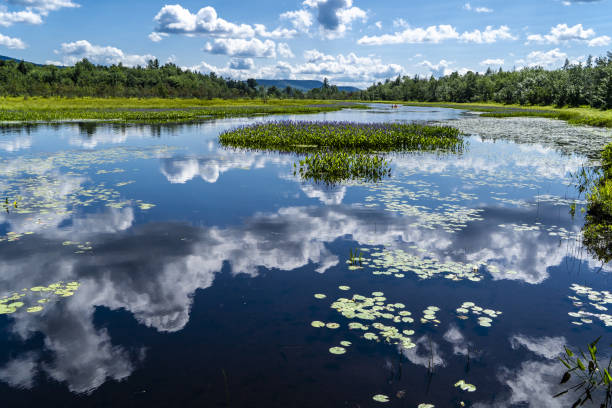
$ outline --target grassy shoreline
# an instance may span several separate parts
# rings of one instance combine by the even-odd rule
[[[5,97],[0,99],[0,124],[73,121],[109,121],[123,123],[174,123],[204,121],[218,118],[278,114],[305,114],[335,111],[346,108],[365,108],[363,104],[350,104],[340,101],[306,100],[268,100],[265,104],[259,99],[206,100],[196,99],[169,99],[153,98],[149,99],[127,98],[41,98]]]
[[[449,103],[435,102],[431,103],[423,102],[411,102],[399,101],[395,102],[381,101],[378,103],[392,103],[409,106],[437,107],[459,109],[481,112],[483,117],[539,117],[563,120],[571,124],[612,128],[612,110],[606,110],[604,111],[588,107],[582,107],[570,108],[566,107],[560,108],[552,106],[539,106],[507,105],[496,103]]]

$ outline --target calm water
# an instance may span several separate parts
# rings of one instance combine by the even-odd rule
[[[420,154],[393,156],[393,177],[378,184],[351,183],[333,188],[300,181],[292,173],[295,156],[220,149],[216,141],[219,132],[242,124],[266,120],[441,121],[463,118],[457,110],[375,107],[370,111],[346,111],[305,116],[223,120],[205,124],[170,126],[59,125],[3,128],[0,132],[0,295],[5,313],[12,303],[15,312],[0,315],[0,402],[6,407],[178,407],[414,407],[425,402],[439,407],[496,406],[564,407],[570,399],[553,399],[563,370],[556,358],[565,345],[583,346],[600,335],[611,337],[610,296],[600,293],[589,301],[574,284],[600,291],[610,290],[610,268],[593,259],[580,244],[583,205],[569,179],[588,159],[543,145],[516,143],[471,136],[462,155]],[[376,299],[375,320],[345,317],[331,305],[338,300],[355,295]],[[382,331],[394,326],[411,348],[385,341]],[[347,263],[353,250],[362,254],[360,269]],[[328,352],[345,340],[351,343],[340,356]],[[477,387],[470,393],[454,386],[461,379]],[[311,322],[337,323],[339,328],[313,327]],[[388,404],[372,401],[377,393],[390,397]],[[350,322],[369,326],[367,330],[349,328]],[[578,202],[575,217],[570,216],[570,204]],[[579,318],[567,314],[585,311]]]

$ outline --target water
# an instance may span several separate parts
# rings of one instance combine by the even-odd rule
[[[414,407],[423,402],[437,405],[563,407],[576,398],[554,399],[563,370],[556,358],[566,345],[582,347],[600,335],[610,338],[609,311],[595,309],[592,303],[605,307],[605,296],[593,303],[571,289],[574,283],[602,291],[610,289],[610,270],[580,245],[583,204],[569,178],[588,158],[550,145],[522,144],[489,138],[481,125],[462,155],[417,154],[393,156],[393,177],[378,184],[349,183],[332,188],[301,181],[292,174],[292,155],[233,151],[220,148],[215,140],[220,132],[245,123],[278,119],[376,121],[466,121],[462,111],[426,108],[390,109],[376,105],[369,111],[351,110],[313,115],[221,120],[203,124],[172,126],[129,126],[78,124],[3,128],[0,138],[0,188],[3,206],[0,218],[0,296],[24,295],[8,302],[24,303],[15,313],[0,315],[0,400],[8,407],[174,406],[197,407]],[[346,318],[331,306],[337,299],[383,292],[382,306],[400,303],[375,320],[402,330],[413,330],[410,350],[385,341],[373,321]],[[479,324],[477,313],[455,311],[468,301],[494,315],[488,328]],[[367,265],[352,269],[346,260],[358,249]],[[453,385],[461,379],[476,386],[476,392],[463,391]],[[349,340],[345,355],[333,355],[328,350]],[[311,327],[313,321],[340,324],[338,329]],[[428,306],[440,308],[428,322],[421,321]],[[565,131],[579,139],[584,129],[566,126]],[[351,321],[370,326],[367,331],[347,327]],[[372,401],[377,393],[389,396],[388,404]],[[581,310],[597,315],[583,318],[567,315]],[[379,341],[364,339],[364,333],[377,334]],[[568,210],[575,201],[578,207],[573,218]]]

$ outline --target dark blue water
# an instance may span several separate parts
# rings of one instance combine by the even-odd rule
[[[71,124],[3,128],[0,137],[0,338],[0,402],[7,407],[175,407],[415,407],[424,402],[433,405],[564,407],[576,398],[554,399],[563,370],[556,358],[565,346],[582,347],[600,335],[610,338],[609,295],[591,301],[571,289],[575,283],[601,293],[610,289],[610,270],[581,246],[582,204],[570,177],[586,160],[537,145],[524,145],[467,137],[468,147],[462,154],[406,154],[393,156],[393,176],[378,184],[348,183],[333,187],[304,182],[292,175],[295,157],[285,154],[241,152],[219,148],[216,139],[220,132],[248,122],[273,120],[427,121],[460,118],[460,110],[374,107],[371,111],[352,110],[314,115],[235,119],[179,126],[134,126]],[[337,300],[354,296],[378,297],[376,306],[386,314],[373,320],[346,317],[330,306]],[[401,336],[411,347],[386,341],[374,322],[413,332]],[[480,314],[456,312],[466,301],[482,308]],[[361,252],[362,268],[349,267],[352,251]],[[486,311],[503,312],[483,326],[478,323]],[[453,386],[461,379],[477,387],[472,393]],[[343,355],[330,354],[329,349],[349,340]],[[339,328],[313,328],[312,321],[339,324]],[[434,319],[421,320],[429,306],[437,308]],[[368,330],[349,329],[351,321],[368,325]],[[372,400],[378,393],[390,398],[386,404]],[[365,339],[365,333],[377,334],[378,341]],[[577,202],[575,217],[570,214],[570,204]]]

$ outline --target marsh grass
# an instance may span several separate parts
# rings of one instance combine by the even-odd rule
[[[269,123],[245,126],[224,132],[219,137],[220,143],[225,146],[261,150],[270,150],[299,152],[324,148],[350,150],[366,152],[414,151],[434,150],[441,149],[452,151],[460,151],[463,147],[463,142],[457,129],[445,126],[432,126],[420,124],[386,123],[321,122],[303,122],[282,121]]]
[[[348,180],[361,180],[367,182],[377,182],[391,175],[390,160],[386,159],[384,153],[397,152],[441,150],[455,152],[461,152],[464,146],[459,130],[450,127],[415,124],[386,123],[318,122],[303,122],[281,121],[240,127],[222,133],[219,137],[220,144],[226,147],[242,149],[274,151],[306,154],[305,158],[294,164],[294,175],[300,175],[302,179],[333,185]]]
[[[335,111],[345,108],[364,108],[365,105],[354,104],[349,106],[331,101],[305,100],[272,100],[264,105],[258,100],[243,99],[237,100],[163,99],[158,98],[146,99],[122,98],[0,98],[0,122],[44,122],[67,121],[109,121],[129,123],[168,123],[189,122],[220,118],[276,114],[304,114]]]

